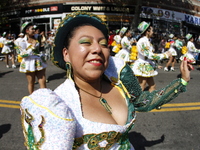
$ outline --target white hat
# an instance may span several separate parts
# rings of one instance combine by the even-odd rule
[[[141,34],[145,32],[148,28],[150,25],[151,24],[144,21],[143,21],[138,25],[138,29],[141,33]]]
[[[24,32],[24,30],[27,26],[28,25],[33,23],[30,22],[26,22],[22,24],[21,28],[21,32]]]
[[[3,32],[2,36],[4,37],[6,34],[6,32]]]
[[[122,27],[120,31],[120,34],[121,32],[124,36],[124,34],[127,30],[129,28],[125,27]]]
[[[37,25],[33,25],[33,27],[35,30],[38,26]]]
[[[192,38],[192,34],[189,33],[186,35],[186,39],[189,40]]]
[[[169,37],[170,38],[174,38],[174,34],[170,34]]]
[[[25,34],[21,33],[17,36],[23,36]]]

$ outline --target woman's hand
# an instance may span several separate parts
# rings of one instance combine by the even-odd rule
[[[184,79],[187,83],[190,79],[190,71],[194,69],[194,66],[193,68],[192,64],[189,63],[186,57],[183,58],[185,59],[181,62],[180,69],[182,77],[182,79]]]
[[[158,69],[162,69],[164,67],[159,65],[158,64]]]

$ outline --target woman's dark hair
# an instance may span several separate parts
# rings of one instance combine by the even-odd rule
[[[26,30],[30,28],[30,27],[34,25],[31,23],[30,23],[23,29],[22,33],[25,35],[26,34]]]
[[[140,35],[144,36],[146,35],[146,32],[149,32],[152,26],[150,26],[146,29],[146,31],[143,31],[145,32]]]
[[[123,36],[127,35],[125,34],[128,33],[130,29],[128,27],[126,31],[123,35]]]

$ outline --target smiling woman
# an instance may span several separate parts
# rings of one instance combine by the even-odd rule
[[[155,91],[151,93],[142,91],[138,82],[131,69],[123,60],[110,56],[108,45],[108,29],[106,24],[99,18],[93,14],[85,12],[74,12],[63,19],[58,29],[54,43],[54,47],[52,55],[53,63],[59,67],[67,71],[67,80],[53,91],[49,89],[39,89],[29,96],[23,98],[21,103],[22,121],[23,130],[26,142],[27,149],[46,149],[50,150],[87,149],[109,149],[114,150],[118,149],[125,150],[134,150],[128,138],[128,133],[134,125],[136,115],[134,111],[149,111],[166,103],[176,97],[179,93],[184,92],[186,88],[182,79],[175,80],[166,87],[160,90]],[[191,76],[188,69],[187,61],[184,61],[181,68],[182,76],[187,79]]]

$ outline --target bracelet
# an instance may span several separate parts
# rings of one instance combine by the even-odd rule
[[[181,78],[181,83],[186,86],[188,83],[188,82]]]

